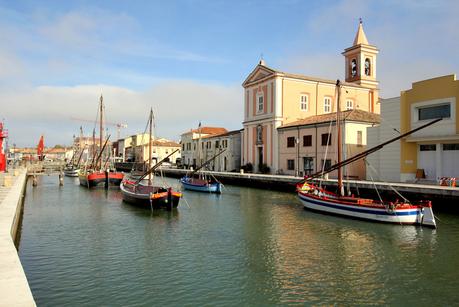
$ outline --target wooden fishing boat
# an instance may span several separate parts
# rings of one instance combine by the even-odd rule
[[[115,170],[111,170],[107,165],[102,162],[102,157],[110,136],[103,142],[103,109],[104,111],[103,102],[103,98],[101,94],[99,107],[100,121],[99,147],[100,149],[96,159],[95,152],[96,154],[95,141],[95,131],[93,131],[93,159],[92,164],[79,171],[78,175],[80,183],[80,185],[89,188],[100,186],[105,186],[105,188],[112,187],[119,187],[122,180],[124,176],[124,174]]]
[[[338,156],[338,162],[327,169],[308,176],[301,182],[297,184],[297,194],[305,209],[308,209],[325,213],[378,222],[382,222],[403,225],[401,224],[420,225],[436,228],[436,223],[432,208],[431,201],[420,201],[416,203],[412,203],[400,195],[404,201],[385,201],[381,199],[377,200],[352,196],[344,196],[341,170],[343,166],[364,158],[368,155],[380,149],[384,146],[431,125],[441,120],[441,118],[433,121],[365,151],[343,161],[341,161],[341,145],[340,110],[340,91],[341,87],[338,79],[336,86],[337,94],[337,110],[338,148],[337,152]],[[338,192],[334,193],[312,183],[311,180],[322,176],[335,170],[338,170]]]
[[[123,196],[123,200],[129,203],[152,209],[159,209],[164,208],[169,210],[178,207],[179,201],[182,196],[181,192],[173,191],[171,187],[168,188],[149,185],[147,181],[143,180],[142,182],[136,183],[136,181],[124,179],[120,186],[121,191]]]
[[[298,197],[306,209],[332,214],[373,221],[397,224],[405,224],[429,226],[435,228],[436,224],[432,208],[430,201],[422,201],[415,204],[403,201],[399,202],[387,202],[351,196],[343,196],[327,191],[312,184],[306,182],[297,185]]]
[[[180,181],[184,189],[200,192],[221,194],[222,190],[222,185],[215,177],[211,177],[206,174],[207,173],[199,172],[217,157],[222,154],[226,150],[223,150],[206,161],[201,165],[194,170],[189,172],[185,176],[180,179]],[[198,161],[200,161],[201,154],[200,151],[201,146],[200,145],[201,135],[200,131],[201,127],[201,121],[198,127],[199,135],[197,147],[198,149]]]
[[[124,174],[120,172],[105,171],[95,171],[90,170],[86,171],[81,171],[78,175],[80,181],[80,185],[88,187],[88,188],[102,186],[106,186],[119,187],[122,180],[124,176]]]
[[[207,180],[199,178],[196,178],[185,176],[180,179],[180,181],[182,185],[185,189],[194,191],[220,194],[221,192],[222,185],[220,182]]]
[[[172,152],[152,167],[151,165],[152,155],[152,136],[153,116],[153,112],[151,109],[149,120],[149,141],[148,170],[139,177],[136,176],[136,180],[132,179],[135,177],[125,178],[121,181],[120,188],[123,196],[123,200],[129,203],[151,209],[151,210],[156,209],[164,208],[168,210],[171,210],[178,207],[179,201],[182,195],[180,192],[173,191],[171,187],[166,187],[155,185],[153,183],[153,176],[152,176],[157,168],[171,156],[176,153],[178,149]]]

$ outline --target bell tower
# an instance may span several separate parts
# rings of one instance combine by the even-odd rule
[[[360,19],[358,29],[352,46],[344,50],[343,54],[345,58],[345,82],[355,83],[368,88],[377,89],[379,83],[376,79],[377,55],[380,51],[374,46],[369,44],[363,28],[362,19]]]

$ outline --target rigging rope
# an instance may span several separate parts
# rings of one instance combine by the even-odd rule
[[[371,181],[372,181],[374,186],[379,199],[380,199],[380,200],[383,205],[383,201],[380,195],[376,185],[371,174],[372,173],[369,173]],[[365,163],[369,163],[365,160],[367,159],[364,159]]]
[[[391,183],[384,180],[382,180],[377,171],[365,158],[366,163],[375,174],[378,175],[378,178],[385,183],[398,195],[406,202],[410,203],[410,201],[406,198],[399,192],[393,187]],[[370,175],[371,177],[371,174]]]

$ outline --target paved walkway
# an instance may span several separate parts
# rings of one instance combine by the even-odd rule
[[[0,306],[36,306],[15,246],[13,237],[16,233],[17,224],[21,210],[23,191],[24,185],[26,181],[26,169],[22,169],[17,172],[17,176],[13,176],[12,172],[8,174],[0,174],[0,269]],[[4,187],[4,181],[7,175],[11,180],[11,185]]]

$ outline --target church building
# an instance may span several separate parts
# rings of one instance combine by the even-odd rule
[[[337,110],[335,88],[336,80],[331,80],[284,72],[268,67],[262,59],[243,83],[244,93],[244,116],[241,147],[241,165],[252,164],[255,172],[265,171],[269,167],[269,172],[274,174],[284,173],[288,163],[290,169],[292,162],[282,157],[282,145],[285,141],[280,137],[282,127],[291,127],[298,123],[295,151],[294,167],[297,176],[303,174],[299,171],[307,168],[299,163],[308,163],[307,167],[311,169],[310,160],[306,161],[301,156],[300,144],[304,137],[301,126],[302,120],[307,120],[308,125],[314,124],[314,118],[323,118]],[[370,45],[364,32],[362,23],[360,21],[353,45],[343,51],[344,61],[345,82],[341,82],[342,86],[341,95],[341,110],[357,110],[362,111],[357,118],[365,117],[365,113],[380,114],[378,82],[376,78],[377,56],[379,51],[375,46]],[[322,166],[318,162],[318,150],[313,158],[313,171]],[[319,137],[312,135],[312,144],[316,144]]]

